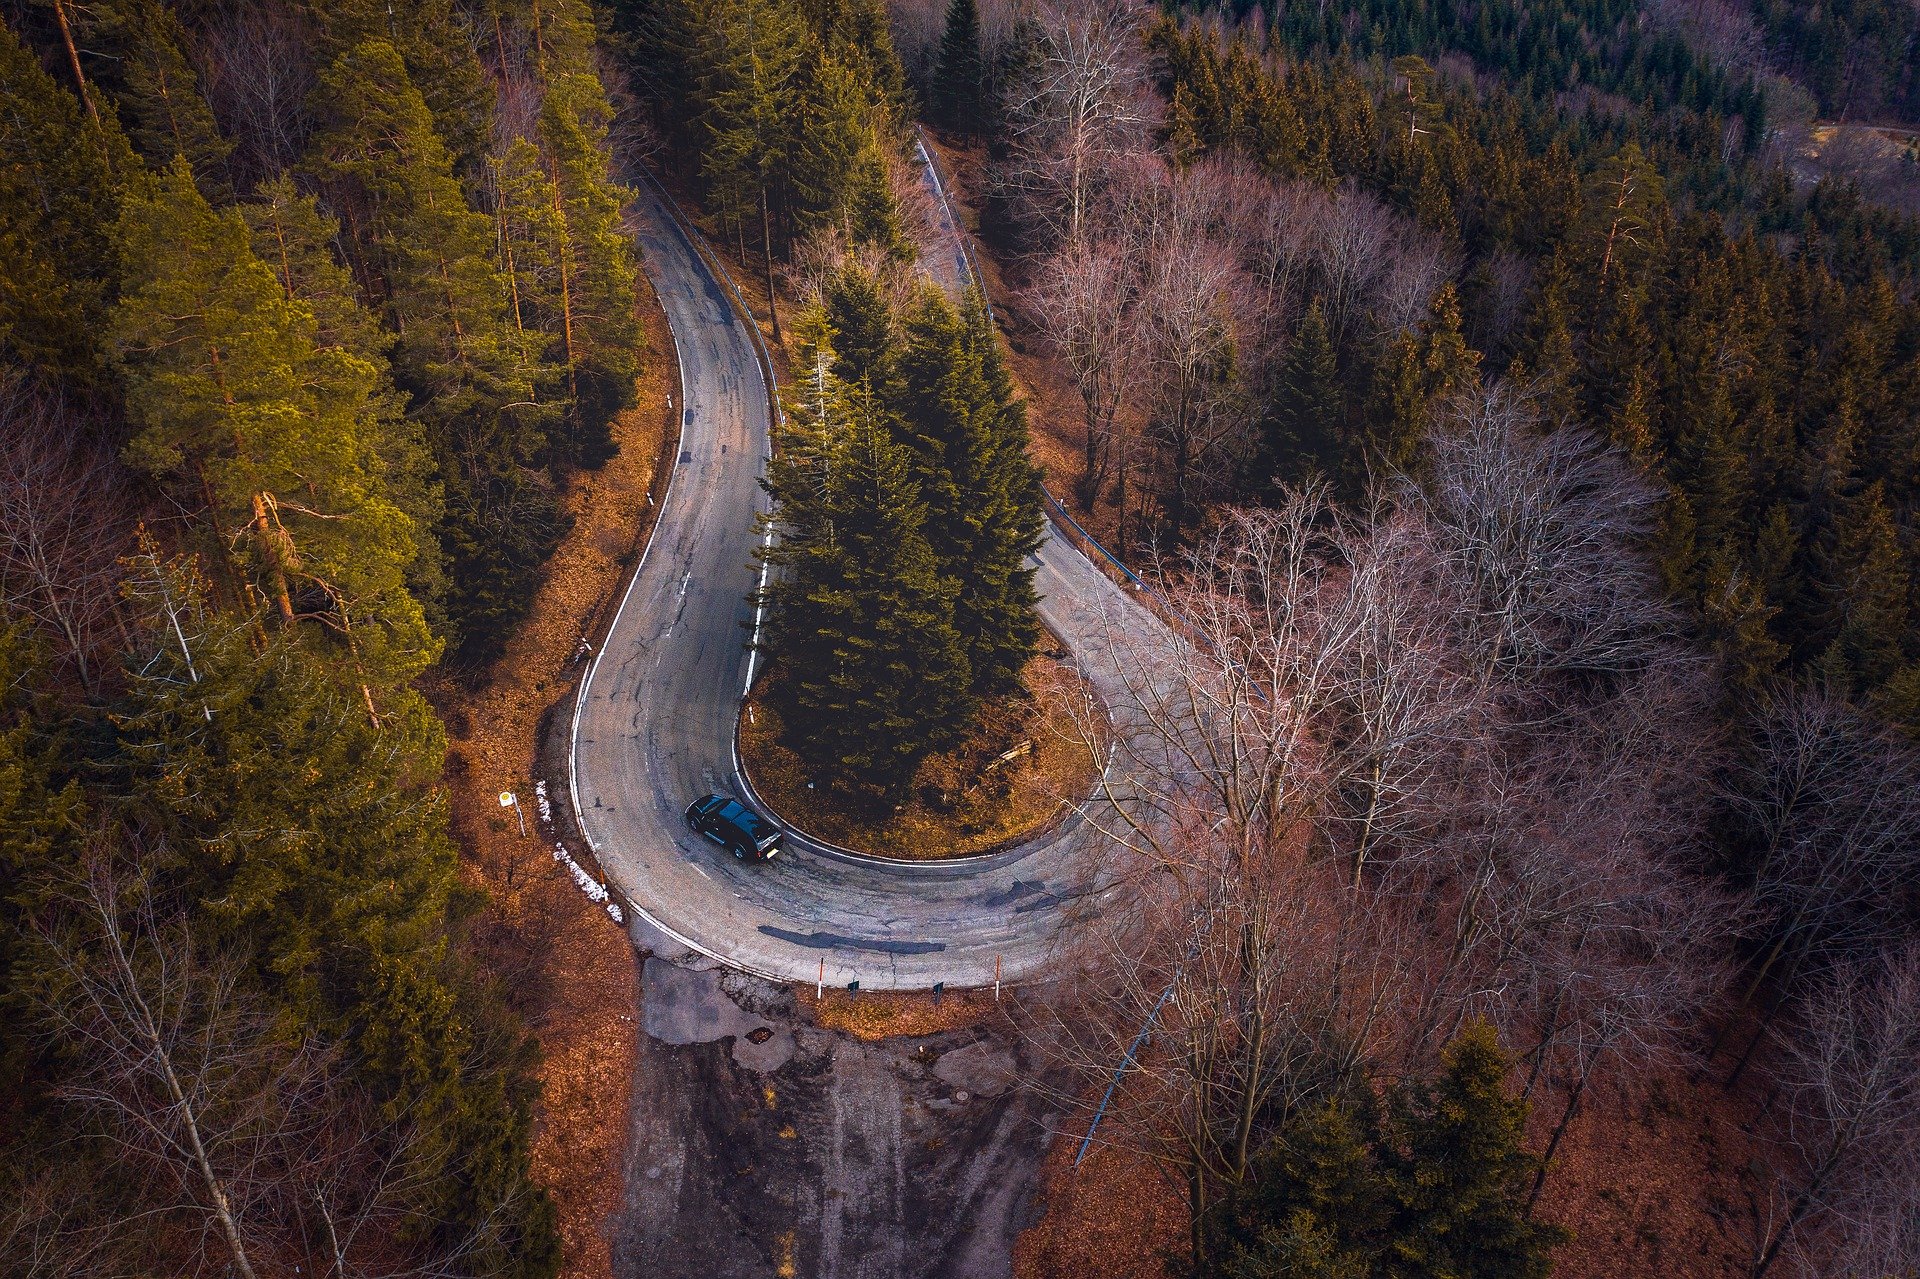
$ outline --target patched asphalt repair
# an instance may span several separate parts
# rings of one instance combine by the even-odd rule
[[[790,988],[725,970],[688,968],[650,957],[645,964],[624,1203],[609,1225],[616,1275],[626,1279],[1001,1279],[1010,1273],[1013,1242],[1036,1214],[1035,1182],[1047,1135],[1057,1124],[1040,1095],[1019,1085],[1029,1065],[1017,1034],[999,1024],[870,1042],[815,1026],[799,1010]]]

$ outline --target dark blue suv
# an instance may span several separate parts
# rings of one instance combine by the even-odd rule
[[[691,829],[733,852],[736,857],[751,861],[773,860],[779,850],[780,831],[771,823],[736,800],[717,794],[710,794],[694,801],[684,812]]]

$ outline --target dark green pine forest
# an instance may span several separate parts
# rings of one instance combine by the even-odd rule
[[[1623,448],[1668,486],[1656,551],[1669,590],[1689,603],[1739,691],[1781,675],[1811,675],[1920,731],[1920,611],[1913,568],[1920,529],[1920,223],[1869,202],[1842,179],[1798,189],[1763,149],[1769,104],[1754,79],[1734,76],[1672,36],[1649,36],[1602,5],[1483,7],[1473,11],[1382,4],[1348,9],[1344,26],[1289,7],[1270,34],[1276,56],[1169,18],[1151,36],[1167,101],[1166,144],[1183,163],[1242,157],[1277,178],[1330,188],[1355,183],[1459,255],[1458,283],[1442,289],[1419,322],[1383,333],[1352,325],[1332,335],[1311,303],[1291,322],[1288,353],[1271,382],[1244,491],[1317,472],[1353,496],[1382,468],[1416,468],[1434,408],[1463,385],[1502,375],[1537,387],[1552,420],[1588,426]],[[1493,72],[1483,89],[1434,70],[1456,52]],[[1568,111],[1566,94],[1582,85],[1617,98],[1609,110]],[[1875,106],[1909,109],[1898,75],[1877,79]]]
[[[1,1251],[8,1274],[552,1274],[559,1263],[553,1206],[528,1174],[536,1046],[468,949],[465,926],[483,904],[462,881],[440,781],[445,733],[416,682],[436,667],[458,676],[482,673],[520,617],[565,524],[558,481],[611,456],[610,419],[632,401],[636,370],[635,269],[609,153],[614,111],[595,62],[596,19],[584,0],[376,3],[17,0],[0,13],[0,891]]]
[[[874,277],[850,264],[826,282],[822,295],[795,324],[797,375],[766,486],[777,502],[768,647],[787,672],[777,688],[782,713],[801,748],[847,779],[894,793],[911,781],[921,759],[963,738],[983,700],[1018,690],[1020,672],[1041,638],[1029,555],[1040,542],[1039,478],[1027,455],[1027,423],[985,309],[975,297],[958,308],[933,286],[924,284],[896,308]]]

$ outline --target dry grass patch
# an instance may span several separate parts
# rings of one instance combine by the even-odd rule
[[[776,819],[824,842],[863,853],[915,861],[980,854],[1033,836],[1064,815],[1093,788],[1100,762],[1079,735],[1067,709],[1069,697],[1084,696],[1079,676],[1057,658],[1042,653],[1031,660],[1022,675],[1025,690],[985,706],[975,732],[957,748],[926,759],[902,803],[890,809],[871,796],[836,786],[784,741],[784,725],[768,699],[782,674],[771,669],[745,704],[739,726],[741,763]]]
[[[928,992],[852,992],[832,987],[816,998],[815,986],[802,984],[795,987],[799,1005],[818,1026],[869,1041],[898,1037],[919,1037],[978,1024],[1000,1015],[1004,1008],[990,989],[945,993],[937,1000]]]

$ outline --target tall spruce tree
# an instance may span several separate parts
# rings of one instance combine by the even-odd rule
[[[335,219],[321,211],[314,196],[302,194],[289,177],[282,175],[257,187],[254,198],[238,206],[252,233],[253,252],[275,275],[288,299],[313,314],[315,346],[355,357],[331,364],[358,378],[361,364],[374,369],[377,389],[366,420],[388,494],[412,521],[416,551],[407,569],[407,587],[438,632],[443,632],[446,583],[441,547],[436,535],[443,519],[443,487],[421,422],[405,415],[405,400],[393,387],[388,354],[395,340],[363,303],[351,273],[333,257],[341,231]],[[316,392],[325,397],[336,393],[320,386]]]
[[[971,133],[983,128],[982,111],[984,104],[984,70],[977,0],[949,0],[929,91],[929,105],[935,121],[956,132]]]
[[[1396,336],[1375,368],[1374,400],[1364,447],[1340,447],[1342,489],[1353,494],[1361,492],[1373,467],[1404,472],[1414,467],[1436,404],[1477,384],[1480,354],[1467,345],[1463,333],[1457,293],[1451,283],[1441,288],[1430,305],[1428,317],[1419,329]]]
[[[924,755],[954,741],[969,713],[967,657],[952,621],[954,593],[923,533],[926,518],[909,451],[895,442],[870,391],[842,383],[831,371],[831,331],[816,311],[801,322],[807,360],[766,485],[775,499],[779,539],[767,555],[780,570],[771,587],[770,646],[787,668],[781,691],[784,719],[802,752],[842,776],[894,795],[911,780]]]
[[[957,310],[937,288],[925,287],[904,321],[894,425],[902,440],[913,450],[915,473],[927,509],[925,532],[940,570],[955,583],[954,624],[966,652],[975,696],[989,696],[1013,690],[1040,637],[1030,556],[1040,543],[1042,530],[1038,473],[1026,454],[1028,435],[1024,403],[1017,398],[986,311],[976,295]]]
[[[139,805],[140,819],[172,854],[159,862],[171,892],[197,904],[197,932],[247,959],[286,1010],[288,1032],[342,1043],[375,1097],[417,1128],[414,1205],[428,1231],[466,1253],[475,1269],[530,1278],[552,1274],[558,1260],[551,1202],[527,1175],[532,1095],[515,1059],[527,1050],[488,995],[448,952],[448,937],[460,890],[457,852],[448,832],[445,794],[435,785],[446,744],[438,722],[417,691],[395,690],[377,727],[362,712],[359,696],[288,631],[262,634],[257,615],[214,608],[188,564],[162,560],[148,550],[128,566],[137,647],[118,729],[117,778]]]
[[[139,167],[111,114],[94,121],[70,92],[55,83],[9,28],[0,24],[0,153],[8,158],[0,167],[0,284],[0,357],[76,386],[96,384],[104,370],[103,317],[112,296],[110,264],[116,260],[111,237],[122,181]]]
[[[482,173],[493,109],[494,83],[477,61],[477,41],[466,9],[449,0],[411,0],[403,5],[384,0],[302,0],[321,40],[324,61],[336,60],[369,41],[385,42],[402,58],[411,83],[417,87],[456,172],[469,183],[477,183]]]
[[[1323,477],[1336,480],[1346,473],[1347,460],[1340,446],[1345,436],[1345,417],[1337,354],[1318,298],[1302,317],[1287,353],[1277,393],[1267,412],[1260,461],[1264,474],[1256,478],[1268,486],[1316,472]]]
[[[595,465],[613,453],[609,427],[613,416],[634,402],[640,332],[635,310],[637,267],[620,219],[631,193],[613,181],[608,166],[608,128],[613,115],[600,81],[587,70],[549,70],[538,126],[555,204],[558,239],[553,251],[559,288],[557,311],[569,398],[568,451],[578,461]],[[549,67],[558,67],[558,52]]]
[[[794,138],[791,168],[796,230],[803,234],[826,227],[838,228],[849,245],[872,244],[895,256],[907,255],[901,220],[888,180],[883,144],[875,128],[876,104],[860,70],[831,55],[815,58],[803,76],[799,96],[800,119]]]
[[[1256,1161],[1255,1176],[1235,1190],[1205,1227],[1210,1252],[1201,1274],[1227,1279],[1415,1279],[1444,1275],[1467,1279],[1543,1279],[1551,1270],[1550,1249],[1565,1233],[1529,1219],[1526,1208],[1527,1180],[1538,1165],[1523,1149],[1526,1102],[1507,1094],[1504,1081],[1510,1063],[1485,1023],[1472,1023],[1447,1047],[1438,1079],[1393,1086],[1381,1100],[1366,1087],[1293,1117]]]
[[[813,41],[804,23],[787,0],[742,0],[714,7],[708,27],[700,33],[697,79],[705,137],[701,167],[714,209],[739,231],[757,222],[771,295],[774,213],[791,178],[796,141],[793,125],[798,114],[803,62]]]
[[[1538,1162],[1524,1150],[1527,1102],[1507,1092],[1506,1079],[1511,1063],[1490,1024],[1473,1021],[1444,1050],[1442,1074],[1431,1084],[1402,1092],[1394,1126],[1399,1136],[1386,1160],[1397,1188],[1400,1212],[1399,1238],[1394,1245],[1398,1273],[1413,1275],[1451,1274],[1489,1279],[1542,1279],[1551,1272],[1550,1247],[1563,1237],[1561,1230],[1530,1220],[1524,1197]]]
[[[312,618],[338,637],[366,689],[367,709],[377,714],[375,694],[404,683],[438,655],[404,578],[415,547],[413,523],[385,489],[379,370],[346,350],[318,346],[312,312],[291,298],[251,248],[252,235],[237,209],[216,213],[199,193],[189,161],[177,156],[171,167],[123,204],[118,231],[123,290],[111,327],[124,374],[128,410],[139,429],[128,448],[129,459],[168,482],[201,520],[208,545],[230,565],[235,595],[243,602],[264,601],[285,624]]]
[[[825,319],[832,332],[832,366],[835,376],[850,384],[864,386],[886,402],[893,401],[898,347],[897,321],[885,283],[879,277],[856,264],[849,264],[827,280],[821,300]]]
[[[322,75],[323,120],[306,163],[344,211],[362,271],[398,339],[392,355],[396,380],[429,433],[445,487],[445,514],[441,535],[454,587],[447,606],[457,654],[466,663],[487,659],[524,611],[539,566],[565,531],[565,520],[539,466],[566,405],[537,395],[538,364],[522,342],[510,315],[510,287],[494,263],[494,231],[486,217],[469,208],[427,108],[394,47],[371,39],[343,53]]]
[[[231,197],[231,184],[226,162],[233,145],[220,133],[212,112],[200,94],[197,77],[184,51],[186,36],[173,9],[159,0],[97,0],[76,9],[90,50],[102,55],[95,63],[103,72],[97,81],[117,108],[133,144],[152,165],[164,168],[177,154],[189,160],[204,193],[219,202]]]

